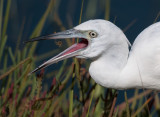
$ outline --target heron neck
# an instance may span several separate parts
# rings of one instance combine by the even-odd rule
[[[91,63],[89,70],[91,77],[99,84],[103,86],[109,88],[122,89],[135,88],[133,87],[141,88],[142,86],[138,70],[136,62],[133,56],[128,57],[129,49],[124,46],[114,46],[107,51],[100,57],[96,60]]]
[[[128,45],[113,45],[113,46],[109,48],[96,60],[91,63],[89,70],[90,74],[95,81],[99,84],[105,87],[112,88],[117,88],[117,79],[119,79],[122,70],[123,70],[127,63],[128,55],[129,51],[128,49]]]

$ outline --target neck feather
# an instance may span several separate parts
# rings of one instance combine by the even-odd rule
[[[89,70],[90,74],[95,81],[99,84],[105,87],[112,88],[117,88],[118,84],[117,85],[117,81],[120,77],[121,72],[124,68],[127,63],[128,56],[129,50],[128,51],[128,46],[127,44],[125,45],[114,45],[109,48],[108,49],[107,51],[102,54],[99,58],[91,63]]]

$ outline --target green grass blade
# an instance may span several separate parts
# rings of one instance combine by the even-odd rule
[[[89,106],[88,110],[87,115],[86,117],[89,117],[89,113],[91,106],[92,100],[94,95],[95,89],[92,91],[92,93]]]
[[[72,77],[72,81],[71,88],[69,94],[69,99],[70,103],[69,108],[69,117],[72,117],[73,103],[73,98],[74,90],[73,92],[74,84],[74,79],[76,75],[74,70],[75,70],[74,66],[76,65],[74,64],[72,64],[72,68],[73,72]]]
[[[1,42],[2,34],[2,24],[3,12],[3,0],[1,0],[0,3],[0,40]]]
[[[137,100],[136,98],[138,95],[138,91],[140,90],[136,89],[134,95],[134,100],[131,106],[131,110],[134,110],[136,106],[137,102],[136,104]]]
[[[17,55],[20,44],[22,36],[24,29],[25,19],[22,23],[19,34],[16,44],[15,53],[14,55],[16,56]]]
[[[22,97],[22,93],[23,94],[29,80],[26,81],[27,76],[30,70],[31,64],[28,64],[24,72],[20,78],[19,77],[19,81],[18,79],[16,83],[17,85],[22,79],[22,82],[19,89],[20,89],[19,92],[19,93],[18,97],[17,102],[20,102],[20,98]]]
[[[159,11],[153,23],[157,22],[157,21],[160,16],[160,12]]]
[[[127,92],[126,91],[124,92],[125,96],[126,107],[127,117],[130,117],[130,113],[128,101],[127,96]]]
[[[80,81],[80,75],[79,70],[80,72],[80,66],[77,58],[74,59],[75,67],[75,71],[76,75]],[[84,0],[82,0],[81,9],[79,21],[79,25],[81,22],[82,17],[83,9]],[[79,40],[80,39],[77,39],[77,43]]]
[[[8,49],[10,57],[13,63],[13,65],[16,65],[15,55],[14,57],[11,47],[8,48],[10,49]]]
[[[3,72],[6,72],[7,68],[8,55],[8,51],[7,53],[8,50],[6,48],[4,55],[3,70]]]
[[[116,110],[116,113],[115,111],[113,117],[118,117],[119,105]]]
[[[105,9],[106,7],[105,12],[105,19],[108,20],[109,20],[110,12],[110,0],[106,0],[106,5]]]
[[[0,76],[0,80],[4,78],[9,75],[9,74],[15,70],[21,65],[22,65],[27,62],[31,62],[31,59],[30,58],[26,58],[26,59],[17,64],[17,65],[13,67],[7,72]]]
[[[59,52],[56,50],[58,49],[54,50],[48,52],[36,57],[35,60],[36,61],[44,60],[45,59],[51,57],[51,55],[53,55]]]
[[[55,0],[51,0],[45,12],[40,20],[38,24],[34,30],[31,36],[30,37],[32,38],[36,36],[39,36],[41,32],[45,22],[47,18],[55,3]],[[32,55],[34,53],[37,43],[38,42],[34,42],[31,47],[29,54],[30,55]]]
[[[139,108],[138,109],[132,116],[132,117],[136,117],[142,110],[146,105],[147,107],[147,104],[151,101],[153,97],[151,97]]]
[[[83,10],[84,0],[82,0],[81,9],[79,21],[79,25],[81,23]]]
[[[9,16],[11,5],[11,0],[8,0],[5,14],[3,28],[2,37],[2,41],[4,37],[5,37],[7,29],[8,24]]]
[[[66,60],[64,60],[62,65],[57,75],[56,76],[56,77],[58,80],[63,73],[64,68],[65,70],[65,66],[67,62],[67,58]]]
[[[0,48],[0,63],[1,61],[4,50],[5,45],[7,40],[7,36],[5,36],[5,37],[2,41],[1,39]]]
[[[6,86],[4,90],[5,90],[3,94],[4,95],[3,99],[4,100],[0,102],[2,103],[3,102],[4,103],[5,102],[7,98],[8,90],[10,88],[11,80],[12,82],[11,73],[10,75],[7,82]],[[1,103],[0,108],[2,105]]]
[[[153,92],[155,93],[155,109],[158,110],[160,109],[160,100],[157,92]]]
[[[69,108],[69,117],[72,117],[72,113],[73,105],[73,90],[72,88],[69,94],[69,99],[70,103]]]

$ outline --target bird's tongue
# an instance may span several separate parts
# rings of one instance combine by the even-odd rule
[[[67,49],[66,49],[62,55],[66,55],[71,53],[82,49],[86,47],[87,47],[88,43],[88,41],[84,39],[80,41],[80,42],[73,45]]]

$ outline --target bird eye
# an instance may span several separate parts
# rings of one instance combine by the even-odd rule
[[[97,33],[92,31],[90,33],[89,31],[89,35],[92,39],[93,38],[97,37]]]

